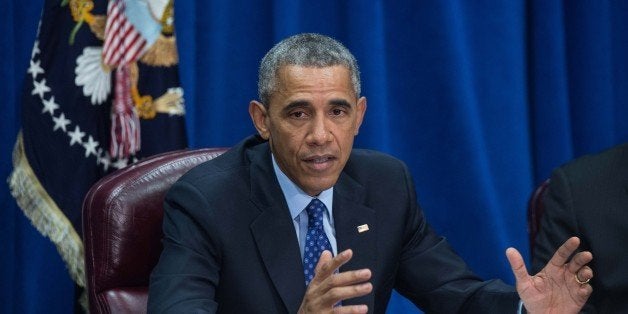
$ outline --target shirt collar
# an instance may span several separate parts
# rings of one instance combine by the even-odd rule
[[[310,202],[313,198],[306,193],[287,177],[287,176],[279,167],[273,154],[271,154],[274,171],[285,198],[293,220],[297,217]],[[332,217],[333,193],[333,187],[323,191],[316,197],[325,204],[329,217]]]

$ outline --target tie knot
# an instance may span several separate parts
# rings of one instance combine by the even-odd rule
[[[323,217],[323,212],[325,211],[326,207],[319,199],[315,198],[307,205],[306,210],[308,214],[308,219],[310,223],[315,223],[318,227],[318,224],[322,223]]]

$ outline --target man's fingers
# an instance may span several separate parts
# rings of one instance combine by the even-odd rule
[[[368,313],[368,306],[364,305],[351,305],[349,306],[344,306],[334,307],[333,312],[335,314],[359,314]]]
[[[589,284],[582,284],[577,291],[577,295],[585,302],[591,294],[592,294],[593,290],[592,286]]]
[[[335,287],[331,289],[324,295],[323,300],[323,304],[329,304],[333,305],[343,300],[359,297],[367,294],[371,292],[373,288],[372,284],[369,282],[354,285],[344,286]]]
[[[327,250],[323,251],[315,268],[315,276],[313,280],[321,281],[330,276],[341,266],[348,262],[352,257],[352,249],[347,249],[333,258],[331,252]]]
[[[315,275],[306,293],[306,298],[317,299],[323,307],[331,307],[341,301],[365,295],[371,292],[373,288],[372,284],[367,281],[371,278],[372,272],[368,269],[363,269],[341,272],[336,271],[352,258],[352,252],[349,248],[333,258],[330,251],[323,251],[316,266]],[[365,313],[361,307],[334,307],[334,312],[343,313]]]
[[[371,271],[368,269],[361,269],[359,270],[351,271],[347,271],[335,274],[330,276],[329,283],[331,287],[346,286],[361,283],[368,281],[371,277]]]
[[[581,269],[591,261],[593,257],[591,253],[587,251],[583,251],[585,252],[580,252],[574,255],[574,256],[568,264],[568,269],[571,273],[575,273],[579,271],[583,271]],[[591,273],[592,275],[592,270]]]
[[[580,242],[579,238],[575,237],[571,237],[561,245],[551,258],[548,264],[558,267],[562,267],[579,246]]]
[[[511,247],[506,250],[506,254],[512,270],[514,275],[517,282],[521,282],[526,279],[529,275],[524,262],[523,258],[519,252],[519,251]]]
[[[592,279],[594,275],[592,270],[590,267],[586,266],[584,266],[576,272],[575,273],[577,280],[582,282],[586,282],[591,279]]]

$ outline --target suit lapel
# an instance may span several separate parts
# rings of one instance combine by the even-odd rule
[[[250,169],[251,179],[251,201],[261,210],[261,214],[254,220],[250,227],[262,260],[275,287],[289,313],[296,313],[300,305],[305,292],[305,285],[300,250],[291,217],[285,200],[274,173],[267,145],[259,145],[266,149],[249,155],[251,159]]]
[[[353,252],[353,258],[346,264],[341,267],[341,271],[355,270],[364,268],[368,268],[372,271],[374,276],[376,271],[377,249],[377,228],[375,210],[364,205],[365,192],[362,186],[343,172],[334,188],[334,200],[333,207],[334,223],[338,248],[338,252],[351,248]],[[372,292],[371,294],[365,296],[344,301],[343,304],[367,304],[370,310],[374,308],[374,296]],[[369,230],[364,230],[367,225]],[[362,226],[359,231],[358,226]]]

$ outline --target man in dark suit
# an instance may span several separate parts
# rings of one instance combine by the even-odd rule
[[[548,189],[543,199],[545,210],[536,240],[533,255],[533,269],[541,269],[551,257],[552,253],[563,241],[571,236],[576,235],[582,239],[582,249],[591,251],[596,257],[591,266],[596,270],[596,277],[590,281],[595,290],[588,301],[584,313],[628,313],[628,250],[624,247],[617,248],[622,243],[628,243],[628,144],[623,144],[598,154],[585,156],[559,167],[553,172]]]
[[[259,134],[245,140],[223,155],[192,170],[175,183],[166,197],[164,219],[164,251],[151,276],[149,306],[150,312],[295,313],[384,313],[393,287],[427,312],[452,313],[515,313],[521,301],[529,312],[552,311],[577,312],[591,293],[591,286],[574,281],[576,272],[582,279],[594,276],[587,264],[592,258],[589,252],[578,253],[567,265],[566,259],[578,246],[579,240],[574,237],[565,243],[540,275],[528,276],[521,254],[510,248],[507,254],[517,281],[517,291],[497,280],[483,281],[472,272],[444,240],[431,229],[417,203],[414,185],[407,168],[401,161],[381,153],[351,148],[366,111],[366,99],[360,96],[359,71],[354,57],[345,47],[331,38],[315,34],[302,34],[285,39],[270,50],[261,62],[258,85],[260,100],[250,102],[249,113]]]

